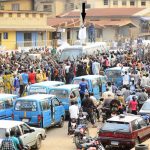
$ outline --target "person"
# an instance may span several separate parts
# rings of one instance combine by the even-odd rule
[[[137,97],[133,96],[131,101],[129,103],[129,108],[131,111],[131,113],[137,115],[138,101],[137,103],[136,98]]]
[[[29,78],[29,82],[32,84],[36,83],[36,73],[32,71],[34,70],[32,68],[29,74],[28,73]]]
[[[87,112],[88,115],[92,125],[93,125],[93,128],[97,127],[95,125],[95,123],[93,117],[93,108],[95,107],[93,102],[91,98],[90,98],[88,93],[85,93],[85,96],[82,102],[83,111],[86,112]]]
[[[71,126],[71,119],[75,119],[78,120],[79,110],[78,106],[76,105],[74,101],[71,101],[71,106],[69,106],[69,116],[68,129],[68,136],[69,134],[69,129]]]
[[[86,92],[87,89],[88,91],[88,86],[84,78],[82,78],[82,80],[79,84],[79,88],[80,92],[79,90],[80,94],[81,102],[83,100],[85,92]]]
[[[130,78],[128,73],[126,72],[128,71],[125,71],[125,75],[123,77],[123,85],[129,85],[130,81]]]
[[[126,102],[127,97],[130,96],[130,91],[128,86],[126,86],[126,89],[123,93],[124,99]]]
[[[16,131],[12,130],[10,132],[10,136],[12,137],[10,137],[14,144],[15,149],[13,150],[21,150],[21,146],[18,139],[15,137],[15,132]]]
[[[100,67],[100,63],[95,59],[93,63],[92,64],[92,71],[93,75],[99,75]]]
[[[104,100],[105,102],[105,99],[114,99],[115,98],[115,94],[112,92],[108,90],[110,89],[106,88],[106,93],[105,91],[102,95],[102,97]]]
[[[100,121],[100,116],[98,108],[99,104],[100,106],[100,102],[98,102],[98,100],[94,97],[94,93],[92,91],[90,94],[90,97],[92,100],[96,109],[97,119],[99,123]]]
[[[0,149],[3,150],[15,150],[15,147],[13,141],[9,136],[9,132],[6,132],[5,135],[6,138],[2,140],[1,146]]]
[[[19,78],[17,74],[14,74],[14,85],[13,83],[14,89],[14,94],[15,94],[19,96],[20,86],[20,82]]]
[[[141,109],[141,108],[144,103],[148,98],[148,95],[146,93],[144,88],[143,88],[141,93],[139,94],[138,99],[139,109]]]

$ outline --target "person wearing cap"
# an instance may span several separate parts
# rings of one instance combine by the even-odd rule
[[[6,132],[5,135],[5,139],[3,139],[1,145],[0,149],[3,150],[15,150],[15,147],[12,139],[10,138],[9,133],[10,132]]]

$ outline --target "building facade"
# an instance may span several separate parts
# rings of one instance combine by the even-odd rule
[[[35,13],[27,11],[28,12],[20,11],[12,12],[14,11],[0,11],[0,45],[4,47],[6,48],[4,49],[16,49],[20,47],[45,46],[51,45],[50,44],[50,37],[49,35],[51,31],[54,31],[54,28],[47,26],[47,15],[43,13]]]
[[[11,11],[29,11],[34,10],[34,0],[0,0],[0,10]]]
[[[150,6],[150,1],[148,0],[86,0],[86,3],[92,8],[149,8]]]

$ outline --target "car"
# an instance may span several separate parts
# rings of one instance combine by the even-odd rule
[[[145,121],[142,117],[138,115],[127,114],[125,115],[121,115],[115,116],[107,120],[99,130],[98,135],[100,139],[102,144],[106,147],[113,148],[118,148],[127,150],[133,148],[135,145],[145,141],[146,140],[150,137],[150,125],[147,125]]]
[[[0,146],[2,141],[5,137],[6,130],[7,132],[11,132],[9,131],[14,130],[18,132],[19,131],[21,135],[20,137],[23,142],[24,145],[27,145],[32,148],[40,149],[42,140],[44,140],[46,138],[46,134],[45,129],[39,128],[31,127],[25,123],[20,121],[4,120],[0,120]]]
[[[148,116],[149,118],[149,122],[150,120],[150,99],[146,100],[148,101],[145,101],[139,112],[139,115],[144,116]]]

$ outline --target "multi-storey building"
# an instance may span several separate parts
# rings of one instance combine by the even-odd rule
[[[0,0],[0,10],[13,11],[29,11],[34,10],[34,0]]]
[[[92,8],[136,8],[134,7],[139,8],[149,8],[150,6],[150,0],[86,0],[86,3]]]

